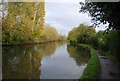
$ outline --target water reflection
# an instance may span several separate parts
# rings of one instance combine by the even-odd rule
[[[11,48],[7,47],[3,48],[3,62],[2,60],[3,64],[2,62],[3,66],[3,79],[18,79],[25,78],[23,79],[33,78],[37,79],[41,78],[39,76],[41,72],[41,70],[39,70],[40,65],[41,67],[42,54],[41,49],[35,50],[36,48],[36,46],[23,46],[25,47],[20,46],[18,47],[9,47]]]
[[[76,62],[76,64],[80,66],[82,64],[86,64],[88,61],[90,57],[90,54],[88,53],[90,53],[88,49],[82,47],[69,44],[67,46],[67,50],[71,58],[73,58]]]
[[[85,67],[80,67],[84,65],[81,64],[86,64],[89,58],[89,57],[87,53],[89,52],[85,50],[86,49],[76,47],[71,45],[67,45],[62,42],[57,42],[53,43],[37,45],[32,45],[8,47],[3,47],[2,56],[2,66],[3,70],[2,74],[3,79],[41,79],[74,79],[72,78],[76,79],[78,78],[82,75],[82,71],[83,71]],[[77,62],[77,66],[76,64]],[[75,60],[72,60],[73,59]]]
[[[3,64],[2,62],[3,66],[2,64],[3,70],[3,79],[22,79],[20,78],[26,79],[30,78],[35,79],[40,79],[41,70],[39,68],[41,65],[42,57],[45,56],[52,56],[50,55],[54,54],[55,50],[56,50],[57,46],[64,44],[60,42],[58,43],[53,43],[38,45],[31,45],[21,46],[7,47],[3,47],[3,52],[2,50],[3,58],[3,62],[2,60]]]

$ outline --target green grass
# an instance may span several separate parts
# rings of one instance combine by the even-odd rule
[[[2,39],[2,29],[0,27],[0,45],[2,45],[2,41],[1,43]]]
[[[98,77],[99,72],[100,74],[100,64],[98,56],[95,50],[89,46],[81,44],[78,45],[89,48],[91,54],[91,58],[88,63],[87,66],[83,72],[82,77],[81,75],[80,79],[97,79]]]

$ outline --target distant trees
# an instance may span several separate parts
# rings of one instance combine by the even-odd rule
[[[94,23],[94,25],[97,25],[103,23],[104,24],[109,23],[109,25],[108,29],[120,29],[120,25],[119,22],[120,24],[119,18],[120,20],[120,8],[119,10],[120,6],[120,2],[111,2],[113,3],[109,2],[99,2],[101,3],[97,2],[89,2],[89,0],[88,1],[88,3],[87,1],[84,5],[84,3],[79,3],[81,4],[81,8],[80,12],[85,12],[83,13],[88,12],[90,13],[88,14],[92,17],[92,21],[96,21]]]
[[[50,41],[54,40],[57,40],[59,35],[58,34],[57,30],[54,28],[50,26],[46,27],[45,28],[45,38],[48,40],[52,40]]]
[[[49,25],[46,25],[44,31],[45,29],[45,36],[44,37],[46,41],[50,41],[55,40],[53,41],[57,40],[61,41],[62,39],[62,41],[66,40],[66,37],[59,34],[58,34],[57,30],[53,27]]]
[[[95,35],[96,33],[95,29],[91,26],[83,25],[85,24],[80,24],[79,27],[73,28],[72,31],[69,32],[68,36],[68,40],[72,42],[81,43],[92,43],[92,39]]]

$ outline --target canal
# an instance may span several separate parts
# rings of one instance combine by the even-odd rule
[[[53,42],[55,43],[41,44],[29,45],[13,46],[3,47],[2,50],[2,78],[5,79],[79,79],[83,72],[87,64],[89,59],[90,59],[89,51],[84,48],[80,47],[79,47],[65,43],[61,42]]]

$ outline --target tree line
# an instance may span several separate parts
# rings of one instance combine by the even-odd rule
[[[119,56],[120,51],[119,49],[120,45],[119,47],[120,43],[120,38],[117,37],[120,35],[120,31],[118,30],[109,30],[108,32],[102,31],[97,32],[94,30],[96,29],[91,26],[89,26],[82,24],[79,25],[79,26],[72,29],[68,34],[68,38],[69,42],[73,43],[77,43],[88,44],[92,46],[97,49],[99,49],[105,52],[107,52],[117,57],[119,61],[120,55]]]
[[[120,51],[119,49],[120,47],[120,23],[119,18],[120,20],[120,11],[119,6],[120,8],[120,2],[111,2],[113,3],[109,2],[92,2],[89,0],[84,3],[80,3],[80,7],[81,6],[80,12],[84,13],[88,12],[88,14],[92,17],[92,21],[94,22],[93,26],[95,27],[99,27],[99,24],[108,24],[107,29],[105,31],[101,31],[96,34],[95,40],[98,40],[93,44],[97,44],[94,46],[98,47],[103,50],[110,51],[108,52],[112,55],[115,55],[118,59],[120,63],[120,53],[119,55]]]
[[[57,38],[58,34],[56,30],[53,28],[49,27],[45,27],[44,23],[45,21],[44,16],[45,18],[45,1],[43,2],[11,2],[5,3],[1,6],[3,6],[3,13],[4,11],[2,22],[2,43],[5,44],[12,44],[25,43],[30,41],[33,42],[37,42],[35,41],[39,42],[44,41],[42,40],[48,41],[48,38],[51,42],[50,37],[53,40],[58,40]],[[57,34],[53,36],[50,36],[54,34]],[[63,36],[58,36],[61,37]]]

